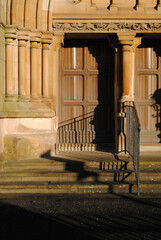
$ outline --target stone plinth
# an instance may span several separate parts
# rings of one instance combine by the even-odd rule
[[[46,153],[50,152],[51,155],[54,155],[55,151],[56,137],[56,118],[9,118],[7,119],[1,119],[0,124],[3,129],[1,133],[0,140],[2,144],[1,147],[1,158],[5,161],[9,161],[23,159],[33,158],[37,158]]]

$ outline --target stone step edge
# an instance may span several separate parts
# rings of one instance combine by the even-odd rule
[[[21,176],[28,175],[37,175],[41,176],[48,175],[59,175],[61,174],[65,175],[80,174],[84,175],[89,174],[99,174],[103,175],[108,174],[121,174],[128,173],[130,174],[134,172],[134,171],[126,169],[117,169],[103,170],[92,168],[85,168],[81,170],[77,169],[73,170],[71,168],[71,172],[70,170],[61,170],[59,171],[51,169],[47,170],[41,170],[37,169],[31,170],[26,170],[28,169],[21,171],[18,170],[14,171],[6,171],[0,172],[0,177],[3,177],[13,175],[17,175]]]
[[[88,187],[86,186],[93,187],[105,187],[113,185],[116,186],[129,186],[129,185],[133,187],[136,186],[136,182],[134,181],[126,182],[128,181],[122,181],[124,182],[119,181],[115,181],[99,182],[94,182],[90,183],[86,182],[58,182],[46,181],[32,182],[34,181],[28,182],[23,182],[22,180],[21,184],[18,182],[1,182],[0,184],[0,188],[3,187],[12,187],[17,186],[18,188],[30,186],[31,187],[47,187],[51,188],[53,187],[66,188],[77,187],[75,186],[84,187]],[[152,187],[157,188],[157,187],[161,188],[161,182],[153,181],[154,182],[145,181],[140,183],[140,187]]]
[[[0,189],[3,186],[19,186],[17,187],[26,186],[36,186],[43,187],[41,186],[48,187],[62,187],[69,188],[77,186],[92,186],[103,187],[111,185],[121,186],[125,185],[125,186],[129,185],[133,185],[136,183],[134,182],[129,182],[123,181],[125,182],[118,181],[120,182],[116,181],[98,182],[93,182],[91,183],[78,181],[74,182],[63,182],[45,181],[40,181],[36,182],[32,181],[30,182],[22,181],[21,184],[18,182],[14,182],[10,181],[12,182],[0,182]]]

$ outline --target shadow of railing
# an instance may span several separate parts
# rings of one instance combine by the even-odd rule
[[[106,185],[107,187],[107,193],[114,194],[115,192],[115,185],[118,184],[124,184],[128,186],[128,192],[132,194],[132,186],[135,185],[131,182],[125,181],[133,172],[133,171],[127,169],[128,161],[116,159],[117,160],[110,160],[105,162],[102,160],[103,161],[98,161],[94,167],[91,167],[91,164],[88,165],[89,161],[90,162],[96,161],[92,157],[86,161],[85,157],[81,162],[76,154],[75,153],[73,157],[66,155],[62,156],[50,156],[50,151],[46,154],[41,156],[43,158],[48,159],[52,161],[60,163],[60,162],[64,163],[64,167],[63,170],[69,172],[78,174],[76,176],[76,180],[72,183],[89,183],[101,185]],[[107,175],[106,176],[105,180],[100,177],[101,173],[105,173]],[[68,183],[68,181],[66,178],[66,183]],[[69,177],[70,179],[70,174]]]

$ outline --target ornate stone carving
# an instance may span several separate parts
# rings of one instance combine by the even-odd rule
[[[159,23],[125,23],[127,22],[119,23],[82,23],[64,22],[66,23],[58,22],[53,22],[53,29],[54,31],[71,32],[126,32],[130,31],[139,32],[160,32],[161,30],[161,22]]]

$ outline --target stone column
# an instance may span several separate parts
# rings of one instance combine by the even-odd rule
[[[50,43],[43,42],[42,47],[42,79],[43,89],[42,93],[43,91],[43,96],[44,98],[48,98],[49,96],[49,51]]]
[[[15,95],[14,88],[15,88],[13,80],[13,46],[14,40],[15,39],[7,37],[9,38],[6,38],[6,93],[7,97],[11,97]]]
[[[134,35],[129,35],[125,34],[121,33],[123,34],[118,34],[118,36],[119,42],[121,46],[122,68],[122,89],[121,102],[128,102],[128,104],[131,104],[131,101],[134,101],[134,93],[135,73],[135,52],[136,48],[140,43],[141,45],[141,39],[143,38],[138,38],[133,34]],[[117,146],[118,152],[119,152],[125,149],[126,133],[126,118],[124,118],[125,114],[123,110],[121,109],[120,108],[119,114],[119,121],[118,121],[122,131],[119,133],[117,142]],[[120,107],[123,105],[121,103]]]
[[[52,91],[50,91],[52,96],[53,96],[54,104],[54,108],[58,110],[58,103],[57,99],[58,95],[58,88],[59,72],[59,50],[63,44],[64,42],[64,34],[59,34],[61,35],[54,35],[52,38],[51,51],[53,51],[53,61],[52,65],[53,73],[53,78]]]
[[[54,52],[53,53],[53,59],[54,63],[53,67],[54,73],[54,78],[53,91],[53,95],[56,99],[56,96],[58,96],[58,77],[59,61],[59,50],[63,44],[64,42],[64,34],[62,35],[54,35],[52,41],[52,47]]]
[[[19,96],[21,97],[25,97],[29,94],[25,91],[27,91],[26,84],[26,49],[27,41],[22,39],[19,39],[18,48],[18,59],[19,57],[18,63],[18,67],[19,71],[18,69],[19,81]]]
[[[141,38],[135,38],[135,34],[131,35],[123,34],[118,34],[119,41],[121,45],[122,51],[122,101],[133,101],[134,99],[134,81],[135,75],[134,77],[135,71],[135,50],[137,46],[141,43]]]
[[[41,97],[41,87],[42,85],[40,77],[40,73],[41,69],[39,65],[41,65],[38,63],[42,60],[40,59],[39,58],[39,42],[37,41],[31,41],[30,45],[31,51],[31,82],[31,97],[36,99],[40,97]]]
[[[64,42],[64,34],[60,35],[54,35],[52,39],[52,45],[51,45],[53,52],[53,91],[54,107],[56,111],[57,114],[58,112],[58,90],[59,72],[59,51],[62,46]],[[58,115],[56,115],[54,119],[53,117],[53,122],[52,126],[54,134],[55,132],[55,136],[57,135],[58,125]]]

